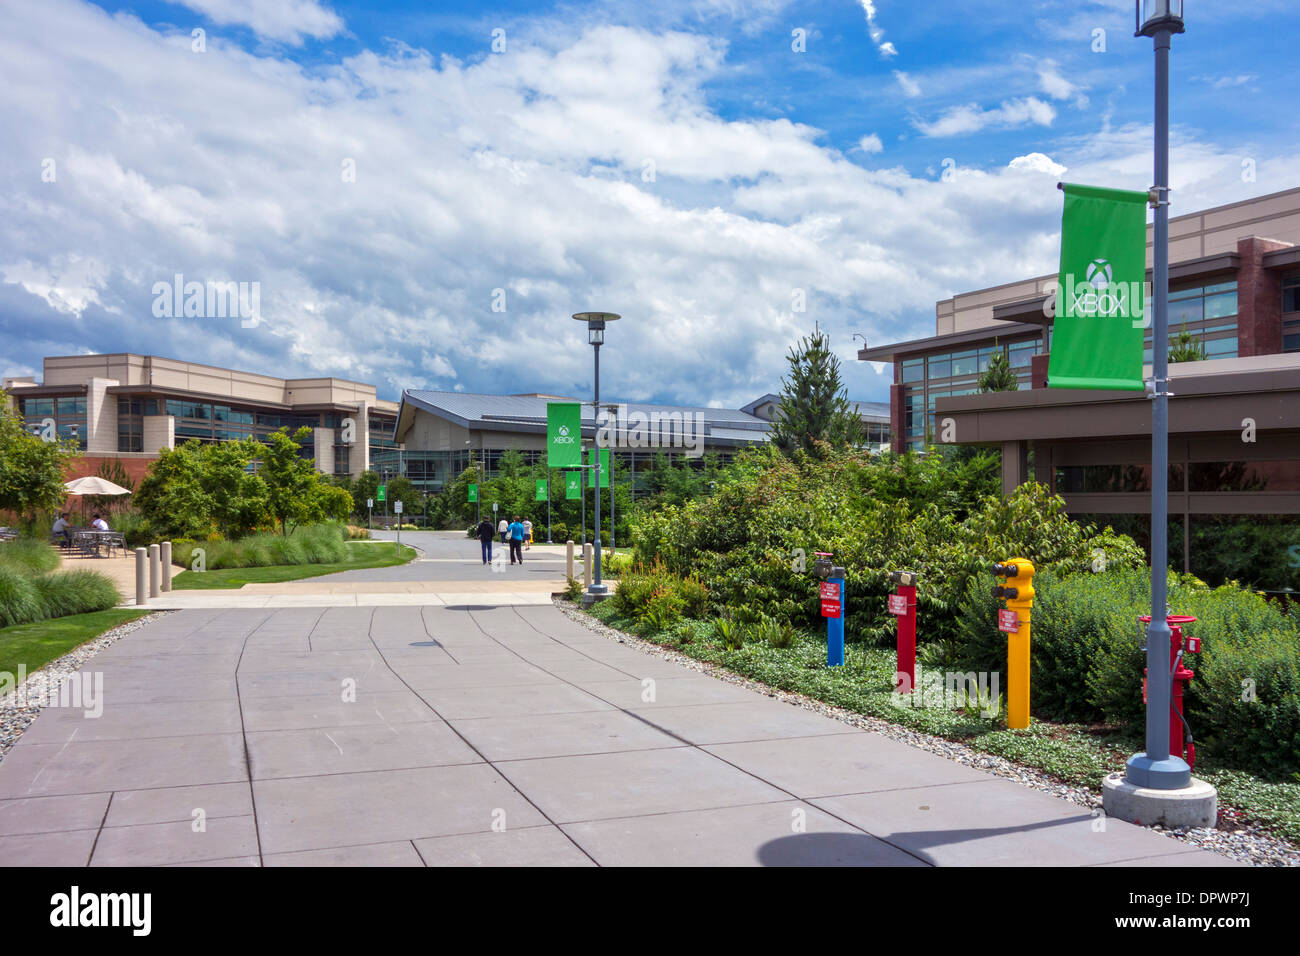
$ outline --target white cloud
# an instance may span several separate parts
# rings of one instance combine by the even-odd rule
[[[976,103],[952,107],[944,111],[936,121],[928,122],[917,119],[912,123],[923,136],[940,137],[967,135],[989,128],[1012,128],[1032,124],[1050,126],[1056,115],[1056,110],[1049,104],[1033,96],[1024,98],[1005,100],[997,108],[981,109]]]
[[[570,313],[591,307],[621,312],[602,352],[602,388],[612,398],[718,402],[734,408],[777,385],[788,345],[818,322],[846,350],[856,330],[875,343],[930,333],[937,298],[1049,271],[1056,259],[1060,209],[1052,165],[1068,165],[1073,179],[1142,190],[1149,176],[1150,129],[1127,128],[1049,145],[986,170],[963,166],[951,182],[853,163],[808,126],[784,120],[725,119],[710,107],[706,89],[728,67],[725,48],[709,36],[601,26],[511,43],[511,53],[466,63],[411,49],[364,50],[345,60],[303,68],[274,51],[252,54],[224,43],[192,55],[186,33],[169,35],[77,0],[44,0],[11,17],[0,37],[0,220],[0,355],[10,367],[36,367],[43,355],[133,350],[276,374],[336,374],[376,383],[388,397],[404,386],[587,394],[591,353]],[[1229,150],[1178,137],[1171,159],[1178,212],[1296,185],[1297,157],[1258,154],[1258,185],[1240,183],[1240,141]],[[223,319],[155,320],[151,284],[180,273],[190,280],[260,281],[262,322],[253,330]],[[863,363],[850,363],[845,372],[853,398],[880,399],[888,384]],[[1033,108],[1003,106],[978,122],[1033,121]],[[42,182],[40,158],[57,159],[57,182]],[[808,312],[791,311],[795,289],[806,291]],[[504,289],[505,312],[493,311],[495,289]],[[654,161],[654,182],[642,179],[646,159]]]
[[[899,70],[894,70],[893,75],[906,96],[911,97],[918,97],[921,93],[920,87],[906,72]]]
[[[1088,105],[1088,97],[1082,92],[1085,87],[1079,85],[1062,76],[1055,61],[1047,58],[1038,62],[1036,67],[1040,91],[1055,100],[1074,100],[1075,106],[1081,109]]]
[[[880,153],[883,149],[883,145],[879,135],[872,133],[864,136],[860,139],[858,145],[861,150],[868,153]]]
[[[882,57],[888,58],[897,55],[898,51],[892,42],[884,41],[884,32],[877,22],[877,11],[873,0],[858,0],[865,14],[870,38],[877,48]]]
[[[316,0],[172,0],[205,16],[214,23],[223,26],[234,25],[247,26],[260,36],[297,45],[301,44],[304,38],[327,39],[344,31],[344,23],[341,18]]]
[[[1007,168],[1047,173],[1053,176],[1060,176],[1069,168],[1056,162],[1041,152],[1033,152],[1026,155],[1014,157],[1009,163]]]

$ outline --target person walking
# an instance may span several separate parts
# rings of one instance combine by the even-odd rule
[[[508,533],[509,523],[505,517],[503,516],[500,521],[497,529],[501,536],[501,540],[503,544],[507,544],[508,540]]]
[[[525,549],[530,549],[533,535],[533,525],[531,521],[527,519],[523,521],[524,535],[524,545]]]
[[[489,519],[484,518],[477,527],[477,536],[481,544],[482,563],[487,566],[492,560],[492,549],[494,537],[493,525]]]
[[[517,515],[508,527],[510,555],[512,565],[516,563],[516,557],[519,564],[523,564],[522,547],[524,536],[524,527]]]

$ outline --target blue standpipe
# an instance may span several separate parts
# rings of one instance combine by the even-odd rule
[[[840,610],[839,616],[827,618],[827,665],[832,667],[844,665],[844,624],[846,609],[845,603],[846,593],[844,568],[835,567],[831,572],[832,576],[828,578],[828,583],[836,585],[839,594]]]

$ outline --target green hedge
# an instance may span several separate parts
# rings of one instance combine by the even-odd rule
[[[341,563],[347,560],[346,527],[330,523],[297,528],[289,535],[270,533],[252,535],[233,541],[173,541],[173,562],[192,568],[195,549],[204,549],[207,570],[292,565]]]

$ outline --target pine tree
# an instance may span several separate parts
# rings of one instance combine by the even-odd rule
[[[995,338],[995,351],[990,360],[988,368],[980,374],[977,383],[979,393],[1017,391],[1019,387],[1018,378],[1011,368],[1005,351],[997,347],[997,343]]]
[[[825,442],[835,447],[858,446],[864,440],[861,420],[848,400],[841,378],[839,359],[830,351],[828,336],[820,331],[802,339],[788,354],[789,376],[782,381],[781,406],[773,424],[772,441],[787,455],[798,449],[811,450],[815,441]]]

